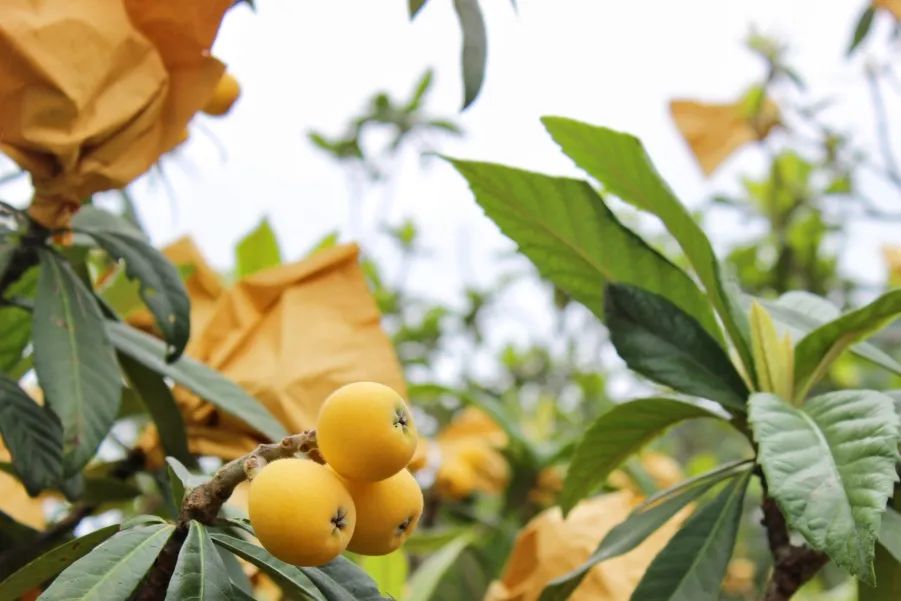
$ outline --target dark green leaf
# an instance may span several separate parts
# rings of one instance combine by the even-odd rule
[[[484,20],[478,0],[454,0],[454,6],[460,25],[462,33],[462,67],[464,87],[464,94],[463,109],[467,108],[479,94],[484,79],[487,56],[487,37]]]
[[[631,601],[716,601],[720,598],[721,584],[732,553],[741,517],[744,497],[751,474],[750,469],[729,484],[715,499],[692,516],[654,559],[631,597]]]
[[[280,265],[282,261],[278,242],[268,220],[264,218],[257,227],[238,242],[235,249],[236,275],[239,279],[268,268]]]
[[[416,16],[423,7],[428,0],[408,0],[408,4],[409,14],[411,20],[416,17]]]
[[[22,481],[30,495],[36,495],[39,491],[54,486],[62,476],[62,428],[56,415],[46,406],[40,406],[12,380],[0,375],[0,435],[10,453],[15,471]]]
[[[31,316],[26,310],[13,306],[0,306],[0,371],[10,373],[21,360],[23,352],[31,338]],[[5,294],[6,298],[33,298],[36,291],[40,270],[36,267],[28,270],[16,281],[8,287]]]
[[[833,361],[852,344],[872,333],[895,319],[901,311],[901,289],[888,292],[862,308],[847,313],[819,327],[808,334],[795,346],[795,383],[797,396],[802,399],[810,389],[824,374]]]
[[[112,258],[124,261],[127,275],[140,282],[140,295],[154,316],[158,326],[168,344],[167,360],[171,361],[181,356],[190,334],[190,304],[186,290],[177,269],[168,259],[146,242],[143,236],[126,221],[104,211],[88,206],[78,212],[73,219],[73,230],[89,234]]]
[[[231,552],[256,566],[271,578],[290,595],[295,595],[305,600],[321,601],[323,598],[304,573],[297,567],[282,561],[274,557],[261,547],[234,537],[212,532],[211,537],[215,544]]]
[[[40,597],[40,601],[127,601],[140,583],[174,530],[173,525],[149,525],[119,532],[101,544],[92,551],[69,566]]]
[[[339,601],[352,599],[358,601],[382,601],[386,599],[380,593],[378,588],[373,580],[362,568],[346,558],[339,557],[324,565],[317,568],[301,568],[304,572],[325,595],[329,601]]]
[[[462,554],[473,541],[472,534],[465,534],[452,541],[424,560],[409,580],[408,593],[404,601],[429,601],[436,592],[442,578],[456,563]]]
[[[536,266],[541,274],[603,319],[603,283],[617,282],[635,285],[665,296],[701,323],[708,332],[717,337],[718,328],[707,300],[689,277],[620,222],[586,182],[567,178],[552,177],[493,164],[461,161],[453,161],[454,166],[467,180],[484,211]]]
[[[613,470],[629,456],[639,450],[647,443],[673,425],[684,420],[703,417],[712,418],[721,417],[701,407],[679,400],[655,397],[635,400],[617,405],[599,417],[586,431],[575,452],[566,477],[560,499],[560,505],[565,515],[571,510],[579,500],[591,492],[593,488],[602,483]]]
[[[199,362],[187,357],[182,357],[174,363],[167,363],[164,359],[165,350],[162,343],[155,338],[122,323],[106,321],[106,330],[116,349],[129,356],[153,371],[171,378],[176,382],[184,386],[225,412],[238,418],[272,440],[279,440],[287,435],[287,431],[268,411],[264,406],[229,379]]]
[[[86,477],[84,480],[84,490],[78,497],[82,502],[93,504],[112,503],[131,500],[141,494],[141,489],[130,483],[120,479],[111,477]]]
[[[701,326],[696,320],[668,301],[665,297],[629,285],[608,284],[605,295],[606,323],[613,343],[618,353],[632,369],[653,380],[679,391],[716,401],[730,410],[744,413],[748,390],[729,358],[716,341]]]
[[[639,140],[631,135],[561,117],[544,117],[542,121],[549,132],[565,153],[602,184],[606,190],[635,206],[657,216],[680,245],[704,286],[709,297],[720,316],[747,370],[752,371],[752,361],[749,342],[739,326],[741,309],[730,298],[724,288],[717,259],[706,235],[658,172]],[[688,312],[693,313],[667,290],[651,290],[667,297]],[[719,340],[719,330],[711,330],[707,321],[699,320]],[[640,282],[630,282],[649,289]]]
[[[898,457],[899,420],[890,397],[874,391],[841,391],[814,397],[797,409],[772,394],[760,393],[752,395],[749,405],[749,420],[759,447],[758,460],[766,477],[770,494],[777,502],[791,528],[799,532],[813,548],[826,552],[834,561],[872,585],[874,544],[883,511],[896,479],[895,463]]]
[[[166,592],[166,601],[227,601],[231,592],[231,583],[225,566],[205,527],[198,522],[191,520],[188,533],[179,553],[176,565]]]
[[[888,507],[882,517],[880,532],[878,538],[879,542],[885,547],[898,562],[901,562],[901,514],[892,508]]]
[[[51,579],[68,566],[88,553],[119,530],[119,525],[113,525],[95,531],[82,537],[65,542],[30,562],[0,583],[0,599],[16,599],[21,595]]]
[[[774,319],[781,325],[787,328],[795,340],[799,340],[807,334],[826,323],[839,317],[841,311],[827,300],[807,292],[790,292],[783,295],[776,301],[763,303]],[[867,360],[889,371],[901,375],[901,365],[890,356],[871,344],[860,342],[851,346],[850,351],[859,357]],[[747,304],[750,308],[750,299]]]
[[[859,45],[867,36],[871,28],[875,14],[875,9],[872,4],[868,4],[861,14],[856,24],[852,39],[847,50],[847,55],[852,54]]]
[[[160,375],[124,353],[119,353],[119,362],[125,375],[134,391],[139,395],[143,404],[152,417],[165,453],[192,467],[196,467],[196,460],[189,450],[185,423],[171,390]]]
[[[740,468],[747,469],[747,462],[734,462],[678,484],[653,496],[634,509],[624,521],[609,531],[586,562],[577,568],[551,581],[543,591],[539,601],[565,601],[579,585],[587,573],[597,564],[608,559],[622,555],[634,549],[685,507],[722,481],[736,476]]]
[[[72,271],[68,264],[49,251],[40,251],[41,271],[33,318],[34,354],[35,369],[48,405],[60,419],[63,429],[64,472],[68,475],[75,474],[91,459],[99,445],[109,432],[118,412],[122,387],[116,356],[104,330],[104,321],[96,300]]]
[[[216,550],[220,557],[228,573],[231,582],[234,588],[250,595],[253,591],[253,587],[241,564],[235,556],[231,552],[216,546]]]

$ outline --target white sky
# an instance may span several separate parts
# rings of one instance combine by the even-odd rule
[[[370,242],[378,221],[398,222],[411,216],[420,226],[433,258],[409,274],[418,289],[445,296],[458,292],[462,281],[489,282],[497,273],[497,252],[511,247],[477,208],[463,180],[447,165],[436,159],[422,166],[410,156],[389,186],[370,191],[362,200],[363,215],[352,220],[345,172],[312,147],[304,133],[312,128],[337,135],[375,90],[384,89],[402,99],[427,67],[436,69],[436,82],[426,107],[436,115],[455,115],[460,102],[459,31],[450,0],[430,0],[414,23],[408,22],[405,1],[340,0],[318,1],[257,0],[257,14],[242,6],[228,13],[214,51],[242,83],[243,96],[224,120],[198,116],[190,139],[166,165],[177,201],[146,179],[135,186],[140,212],[155,242],[163,243],[190,232],[216,267],[230,268],[234,243],[265,215],[273,222],[287,258],[296,258],[324,234],[335,229]],[[762,158],[754,149],[742,153],[711,181],[705,181],[669,119],[666,102],[675,96],[730,101],[761,74],[762,65],[742,45],[751,24],[792,43],[791,61],[818,92],[841,91],[848,101],[832,113],[837,123],[855,126],[872,139],[872,123],[858,120],[870,113],[858,71],[863,56],[848,64],[842,56],[863,0],[641,0],[520,0],[518,16],[508,0],[482,0],[490,36],[487,80],[478,102],[459,118],[468,136],[441,145],[442,152],[460,157],[485,159],[548,172],[579,174],[538,123],[540,115],[557,113],[640,135],[658,167],[686,203],[693,205],[712,192],[734,185],[736,173],[759,168]],[[868,224],[854,228],[854,245],[841,263],[865,280],[881,282],[884,270],[878,247],[897,233],[897,224]],[[724,216],[713,221],[717,245],[747,234],[743,224]],[[889,189],[875,188],[875,195],[901,207]],[[874,37],[887,36],[888,18],[880,18]],[[203,130],[209,130],[227,151],[226,157]],[[390,257],[388,249],[371,249],[379,256]]]

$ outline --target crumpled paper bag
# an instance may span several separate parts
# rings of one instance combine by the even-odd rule
[[[65,227],[82,200],[94,192],[123,187],[154,164],[159,157],[177,144],[189,120],[209,99],[225,67],[208,54],[222,18],[233,0],[206,0],[195,2],[170,0],[4,0],[0,12],[0,143],[0,149],[31,174],[35,195],[29,212],[36,221],[50,228]]]
[[[584,500],[576,506],[565,521],[558,506],[542,512],[527,524],[517,538],[501,579],[492,583],[483,601],[536,601],[544,588],[552,579],[559,577],[582,564],[596,548],[598,543],[610,530],[624,520],[642,498],[629,491],[621,491]],[[686,507],[635,549],[623,555],[600,563],[590,570],[571,597],[570,601],[622,601],[629,598],[653,559],[672,537],[689,514],[690,509]]]
[[[381,327],[379,311],[366,283],[358,261],[359,247],[349,243],[320,251],[308,259],[268,269],[245,278],[226,290],[189,240],[180,240],[163,251],[178,265],[186,265],[193,270],[186,283],[192,302],[192,335],[185,354],[225,374],[257,399],[292,433],[314,427],[319,407],[329,394],[344,384],[364,380],[383,382],[405,396],[406,386],[392,343]],[[186,422],[191,452],[231,459],[249,451],[260,441],[249,427],[181,387],[173,389]],[[140,445],[148,451],[159,447],[152,429]]]
[[[770,99],[765,99],[758,111],[749,110],[749,100],[747,96],[737,102],[725,104],[706,103],[689,100],[673,100],[670,104],[670,110],[676,125],[698,162],[704,174],[708,176],[738,148],[749,142],[763,140],[779,122],[779,111],[777,105]]]
[[[510,476],[509,465],[500,450],[507,445],[507,437],[503,430],[485,413],[473,407],[467,407],[457,414],[453,419],[436,437],[434,443],[439,451],[440,461],[436,475],[436,488],[441,495],[453,499],[463,499],[476,491],[492,494],[500,493],[505,489]]]

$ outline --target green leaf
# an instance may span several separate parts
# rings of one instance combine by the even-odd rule
[[[901,562],[901,514],[892,508],[888,507],[882,517],[880,532],[878,538],[879,542],[885,547],[898,562]]]
[[[72,225],[73,230],[89,234],[113,259],[125,261],[126,275],[140,282],[140,295],[154,316],[157,325],[168,343],[167,360],[172,361],[181,356],[190,334],[190,302],[184,285],[177,269],[167,258],[149,244],[141,234],[128,222],[109,213],[87,205],[74,216]]]
[[[222,548],[216,547],[216,550],[220,557],[228,573],[231,582],[234,588],[249,595],[253,592],[253,587],[241,564],[235,556],[230,552]]]
[[[427,69],[418,80],[413,93],[410,99],[402,109],[406,113],[414,113],[420,110],[423,99],[433,83],[433,70]]]
[[[560,498],[560,505],[565,515],[584,497],[605,480],[612,471],[629,456],[638,451],[648,442],[676,423],[693,418],[718,418],[722,417],[699,406],[675,399],[652,397],[623,403],[615,406],[595,420],[585,432],[576,449],[566,476]]]
[[[84,480],[84,489],[78,497],[80,501],[90,504],[112,503],[131,500],[140,495],[142,491],[133,484],[113,477],[86,477]]]
[[[111,525],[76,539],[65,542],[30,562],[0,583],[0,599],[16,599],[26,592],[42,584],[55,576],[65,568],[91,551],[98,545],[120,530],[118,525]]]
[[[0,371],[8,373],[15,369],[22,357],[24,351],[31,339],[31,316],[27,311],[19,307],[11,306],[0,306]],[[16,281],[7,288],[5,298],[11,298],[20,297],[33,298],[36,291],[40,270],[36,267],[28,270]]]
[[[345,557],[339,556],[326,564],[317,568],[302,568],[305,574],[319,587],[318,579],[309,571],[316,570],[321,572],[332,581],[338,584],[350,594],[352,598],[358,601],[383,601],[384,597],[379,593],[379,589],[374,580],[356,564]],[[319,589],[326,594],[326,598],[332,599],[321,585]],[[382,559],[374,557],[368,557],[365,559]],[[345,599],[341,596],[334,599]],[[398,600],[401,595],[397,595]]]
[[[76,474],[91,458],[102,441],[110,431],[117,414],[121,398],[122,385],[115,354],[105,332],[102,315],[96,300],[72,271],[68,264],[49,251],[40,251],[41,270],[33,317],[34,356],[35,370],[48,405],[60,419],[63,429],[64,474]]]
[[[56,578],[52,585],[41,594],[39,601],[127,601],[143,579],[174,530],[174,526],[166,524],[145,526],[119,532],[101,544],[92,551],[72,564]]]
[[[868,34],[871,28],[875,14],[875,9],[872,4],[868,4],[861,14],[856,24],[852,39],[847,50],[847,55],[851,55]]]
[[[493,164],[462,161],[452,161],[457,170],[466,178],[484,211],[536,266],[541,274],[575,299],[587,306],[599,319],[603,320],[603,283],[608,282],[630,283],[666,297],[702,324],[707,331],[717,337],[718,328],[708,303],[692,280],[682,271],[621,223],[586,182],[574,179],[553,177]]]
[[[831,304],[828,300],[806,292],[790,292],[783,295],[774,302],[762,302],[777,322],[788,329],[794,339],[799,339],[822,325],[839,317],[841,313],[838,308]],[[895,373],[901,376],[901,365],[890,356],[871,344],[860,342],[851,346],[850,351],[859,357],[865,359],[882,368]]]
[[[653,380],[679,391],[716,401],[730,410],[744,413],[748,389],[729,358],[716,341],[701,326],[696,320],[668,301],[665,297],[628,285],[608,284],[605,294],[606,323],[616,350],[630,368]]]
[[[227,570],[205,527],[200,523],[192,520],[185,540],[179,552],[177,562],[166,592],[166,601],[194,600],[199,601],[226,601],[230,596],[231,584]]]
[[[239,279],[268,268],[280,265],[282,261],[279,245],[274,232],[271,227],[268,220],[264,218],[257,227],[237,243],[235,250],[236,275]]]
[[[579,585],[590,570],[599,563],[608,559],[622,555],[634,549],[685,507],[722,481],[737,476],[736,468],[747,468],[747,462],[734,462],[678,484],[649,498],[633,510],[625,520],[607,533],[591,556],[581,566],[551,581],[543,591],[539,601],[565,601]]]
[[[631,597],[631,601],[716,601],[720,598],[721,584],[733,550],[742,512],[742,507],[751,472],[747,471],[725,487],[723,491],[711,502],[703,507],[688,520],[651,563]]]
[[[467,534],[459,537],[426,558],[413,574],[409,581],[408,593],[404,601],[429,601],[435,592],[442,578],[454,565],[460,556],[473,541],[473,534]]]
[[[274,557],[261,547],[237,538],[217,533],[212,533],[211,537],[214,543],[256,566],[271,578],[290,595],[295,595],[304,600],[322,601],[322,597],[304,573],[297,567],[282,561]]]
[[[426,4],[427,0],[408,0],[408,4],[409,16],[411,20],[415,18],[419,12],[423,7]]]
[[[306,252],[302,256],[306,258],[310,257],[323,250],[335,247],[338,243],[341,234],[337,231],[331,231],[320,239]]]
[[[819,327],[805,336],[796,346],[795,359],[796,398],[803,398],[810,389],[824,374],[833,361],[853,343],[880,329],[896,318],[901,311],[901,289],[897,289],[883,295],[864,307],[847,313]]]
[[[124,353],[119,353],[119,362],[132,390],[136,392],[153,419],[165,453],[192,467],[197,467],[196,460],[189,450],[185,423],[171,390],[160,375]]]
[[[464,87],[464,99],[462,108],[466,109],[478,96],[484,79],[487,56],[487,37],[484,20],[478,0],[454,0],[454,8],[459,21],[462,33],[462,54],[461,58]]]
[[[872,585],[874,544],[883,511],[897,477],[894,464],[898,456],[899,420],[890,397],[874,391],[841,391],[814,397],[797,409],[772,394],[760,393],[752,395],[749,406],[749,420],[759,447],[758,458],[766,478],[770,495],[776,500],[790,527],[803,535],[812,548],[826,552],[835,562]]]
[[[381,556],[360,556],[360,566],[375,582],[380,592],[395,599],[402,598],[406,581],[408,569],[408,562],[404,550],[397,550],[389,554]]]
[[[56,415],[46,406],[40,406],[12,380],[0,375],[0,436],[11,455],[13,467],[30,495],[34,496],[42,490],[54,486],[62,476],[62,427]]]
[[[709,240],[704,232],[658,172],[640,141],[631,135],[561,117],[545,117],[541,120],[553,138],[570,158],[604,186],[606,190],[638,208],[656,215],[679,244],[706,289],[707,294],[720,316],[748,372],[753,366],[748,340],[740,327],[742,309],[736,305],[724,288],[719,265]],[[688,312],[693,313],[667,290],[650,290],[664,295]],[[699,320],[716,338],[720,339],[718,329],[711,330],[707,321]],[[631,282],[640,286],[642,282]]]
[[[271,414],[264,406],[229,379],[201,363],[187,357],[182,357],[176,362],[168,363],[163,359],[165,350],[163,344],[155,338],[131,327],[118,322],[106,321],[106,330],[116,349],[122,353],[131,357],[151,370],[167,377],[184,386],[225,412],[241,420],[262,434],[273,440],[279,440],[287,435],[287,431]]]

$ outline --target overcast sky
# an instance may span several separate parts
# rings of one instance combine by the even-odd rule
[[[414,23],[407,20],[405,0],[258,0],[256,14],[242,6],[228,13],[214,50],[241,82],[243,94],[231,114],[221,120],[199,115],[192,127],[191,139],[165,164],[177,200],[144,179],[134,186],[141,215],[156,243],[190,232],[217,268],[231,267],[233,244],[265,215],[272,221],[288,258],[298,257],[325,233],[339,228],[345,240],[355,236],[371,243],[374,223],[411,217],[420,225],[433,259],[411,273],[411,281],[422,290],[445,296],[459,290],[461,281],[489,282],[498,272],[496,253],[511,247],[479,210],[461,178],[439,159],[423,166],[410,157],[389,186],[373,190],[361,200],[362,217],[352,220],[346,174],[310,145],[304,133],[313,127],[335,135],[375,91],[383,89],[404,98],[425,68],[435,68],[436,82],[426,108],[436,115],[455,115],[460,103],[459,34],[451,0],[430,0]],[[704,179],[669,119],[666,103],[675,96],[717,101],[734,100],[761,72],[762,66],[742,45],[751,25],[792,43],[791,60],[821,94],[840,90],[847,102],[833,110],[834,121],[872,137],[872,122],[858,120],[870,113],[858,73],[862,56],[849,64],[842,59],[851,29],[863,4],[862,0],[651,0],[626,2],[607,0],[520,0],[518,15],[507,0],[483,0],[490,39],[486,84],[478,101],[459,118],[468,136],[442,144],[441,151],[459,157],[485,159],[558,174],[579,173],[546,136],[538,117],[547,114],[564,115],[634,133],[642,138],[659,169],[685,202],[693,206],[711,193],[734,185],[737,173],[758,171],[763,157],[752,148],[729,162],[712,181]],[[854,229],[854,246],[842,260],[843,267],[878,283],[885,271],[878,249],[897,229],[889,224],[865,224]],[[725,216],[712,221],[717,246],[748,234],[745,225]],[[876,187],[874,196],[898,204],[897,192]],[[881,18],[874,36],[887,36],[888,18]],[[390,258],[387,249],[375,246],[374,253]]]

